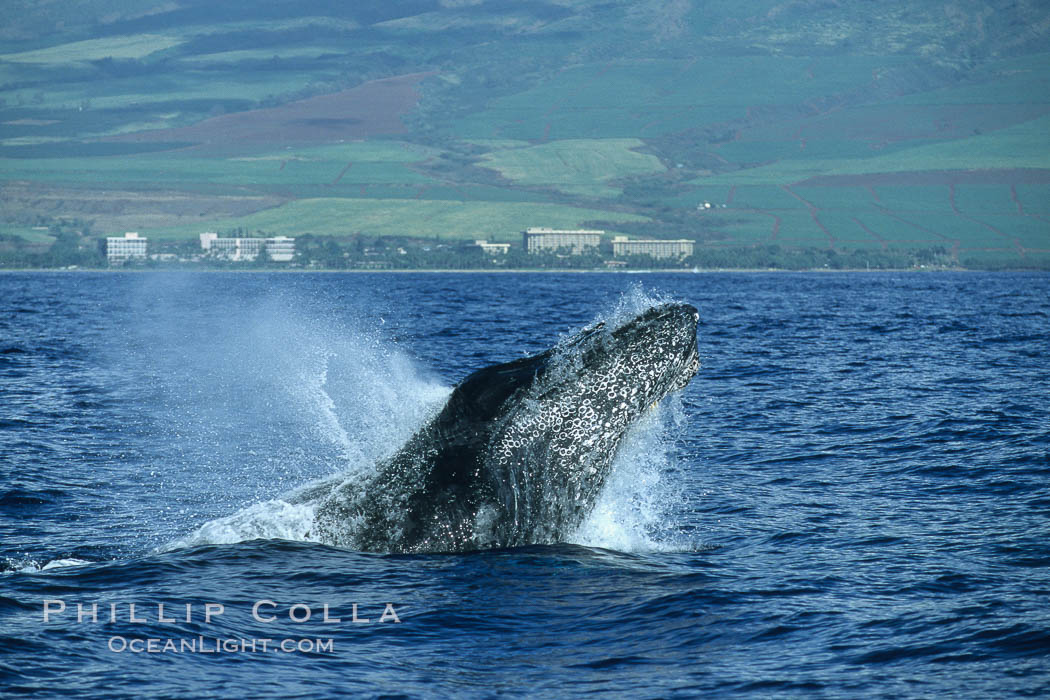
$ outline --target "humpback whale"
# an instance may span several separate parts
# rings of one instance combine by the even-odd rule
[[[684,388],[699,368],[696,332],[699,314],[691,305],[676,303],[656,305],[622,323],[593,325],[537,355],[487,367],[470,374],[454,388],[444,407],[368,478],[348,480],[303,492],[299,499],[317,500],[312,537],[329,544],[365,551],[390,552],[456,552],[562,541],[577,528],[594,506],[626,431],[644,412],[669,393]]]

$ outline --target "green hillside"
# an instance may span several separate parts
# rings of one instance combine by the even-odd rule
[[[52,240],[63,222],[76,221],[83,239],[132,229],[156,238],[195,238],[200,231],[240,229],[343,238],[355,235],[512,240],[526,227],[597,225],[639,236],[695,239],[712,261],[724,250],[920,251],[942,263],[981,267],[1048,267],[1050,255],[1050,6],[997,0],[902,2],[598,0],[405,0],[344,3],[175,0],[12,2],[0,34],[0,244],[40,248]]]

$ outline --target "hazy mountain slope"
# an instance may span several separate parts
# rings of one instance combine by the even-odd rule
[[[384,211],[383,200],[486,202],[483,210],[507,227],[489,235],[510,240],[521,227],[544,224],[515,203],[536,202],[580,208],[579,224],[603,210],[619,230],[646,235],[689,236],[713,247],[762,244],[871,249],[944,247],[955,259],[1034,260],[1050,254],[1050,225],[1037,202],[1049,200],[1050,147],[1043,124],[1050,111],[1050,9],[1041,3],[974,0],[929,3],[840,1],[656,2],[422,0],[411,2],[206,2],[195,0],[128,2],[8,2],[11,20],[0,34],[0,228],[15,234],[56,216],[92,219],[97,233],[138,225],[154,235],[191,235],[197,230],[267,221],[293,234],[300,218],[279,213],[243,220],[233,213],[331,198],[314,234],[389,233],[379,216],[355,228],[361,199],[369,212]],[[392,137],[427,148],[418,159],[336,163],[308,152],[321,145]],[[893,193],[910,186],[923,196],[901,209]]]

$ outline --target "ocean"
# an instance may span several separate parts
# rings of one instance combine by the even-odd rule
[[[85,698],[602,696],[652,698],[703,696],[829,698],[1048,697],[1050,682],[1050,274],[909,271],[905,273],[427,274],[26,272],[0,274],[0,695]],[[471,370],[544,350],[590,323],[659,301],[684,301],[700,309],[700,371],[685,390],[664,400],[629,433],[593,513],[565,543],[459,554],[395,555],[348,551],[309,541],[310,512],[281,498],[296,488],[334,473],[366,474],[401,445]]]

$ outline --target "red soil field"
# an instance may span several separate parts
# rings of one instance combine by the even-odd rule
[[[418,73],[372,81],[345,91],[300,100],[276,107],[233,113],[207,119],[188,127],[146,131],[118,136],[107,140],[130,142],[178,142],[220,146],[235,143],[323,143],[403,133],[407,130],[399,117],[416,106],[419,96],[416,85],[431,73]]]

